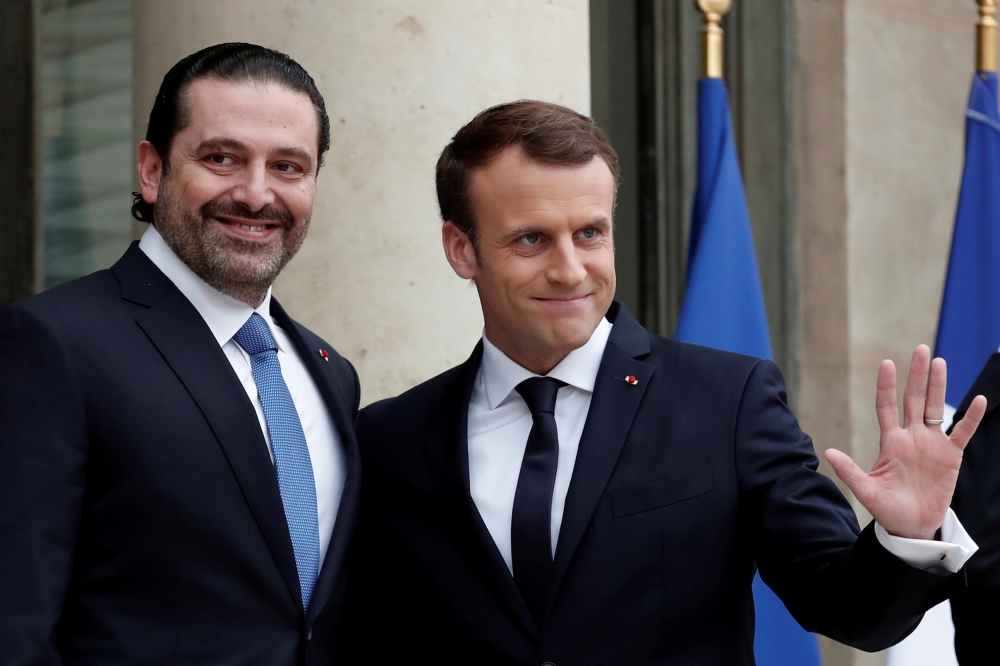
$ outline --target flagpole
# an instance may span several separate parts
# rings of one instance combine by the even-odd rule
[[[997,36],[998,24],[995,17],[997,12],[997,0],[978,0],[980,18],[977,22],[977,72],[997,72]]]
[[[723,31],[719,24],[722,18],[731,8],[732,0],[695,0],[696,7],[705,15],[705,25],[702,31],[703,68],[702,75],[706,78],[723,79]],[[996,21],[993,24],[994,38],[996,33]],[[989,3],[994,5],[994,0],[981,0]]]

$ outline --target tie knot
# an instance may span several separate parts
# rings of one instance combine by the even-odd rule
[[[259,314],[254,313],[233,337],[233,340],[251,356],[270,351],[277,351],[277,346],[265,321]]]
[[[545,413],[553,414],[555,406],[558,389],[567,384],[551,377],[533,377],[518,384],[515,389],[523,398],[532,414]]]

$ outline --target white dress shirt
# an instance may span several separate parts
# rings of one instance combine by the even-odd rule
[[[508,567],[512,572],[511,533],[513,505],[521,464],[532,424],[532,416],[524,400],[514,389],[521,381],[538,375],[518,365],[489,341],[484,334],[482,362],[474,382],[468,417],[468,453],[471,497]],[[571,352],[547,375],[568,384],[559,389],[554,413],[559,441],[559,451],[551,514],[551,541],[554,555],[580,440],[589,411],[597,374],[613,325],[603,318],[585,346]],[[929,570],[940,567],[952,572],[958,571],[978,548],[949,508],[941,531],[942,541],[919,540],[892,536],[876,523],[876,537],[887,550],[914,567]]]
[[[261,305],[254,308],[216,290],[194,273],[169,247],[155,228],[151,224],[140,240],[139,247],[192,304],[204,320],[227,358],[254,407],[273,463],[274,457],[262,406],[252,372],[249,355],[232,338],[255,311],[267,324],[277,345],[281,372],[299,416],[311,459],[316,491],[321,563],[324,559],[331,537],[346,476],[345,457],[339,436],[322,395],[284,330],[275,323],[270,314],[271,292],[269,288]]]
[[[470,487],[472,497],[508,567],[512,572],[511,533],[513,505],[520,468],[532,422],[532,416],[523,398],[513,389],[521,382],[537,375],[518,365],[490,342],[483,334],[483,359],[475,381],[469,407],[468,436]],[[547,375],[568,384],[558,390],[555,411],[559,448],[556,477],[552,500],[551,541],[554,555],[567,494],[598,371],[612,326],[606,319],[602,319],[589,341],[569,354]]]

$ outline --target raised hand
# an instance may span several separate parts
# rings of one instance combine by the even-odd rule
[[[946,363],[941,357],[931,360],[929,347],[920,344],[914,351],[903,399],[903,425],[898,424],[895,365],[888,360],[882,362],[878,371],[876,406],[881,433],[879,455],[871,472],[866,475],[846,453],[827,448],[825,456],[837,474],[882,527],[891,535],[931,540],[942,524],[953,495],[965,447],[977,428],[986,410],[986,399],[980,395],[973,400],[964,417],[955,427],[950,437],[943,432],[940,423],[943,418],[946,383]]]

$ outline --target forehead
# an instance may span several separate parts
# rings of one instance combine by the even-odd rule
[[[518,146],[507,149],[488,163],[473,172],[470,187],[477,218],[489,217],[490,213],[528,215],[563,214],[577,212],[589,214],[602,213],[610,217],[615,195],[615,181],[610,169],[603,159],[596,156],[585,164],[567,166],[546,164],[530,158]]]
[[[316,113],[308,96],[302,92],[290,90],[277,84],[250,82],[231,82],[208,78],[193,81],[185,94],[189,115],[188,125],[177,136],[186,135],[189,140],[199,141],[214,137],[228,137],[262,149],[282,147],[300,147],[315,155],[318,149],[317,140],[319,131]]]

